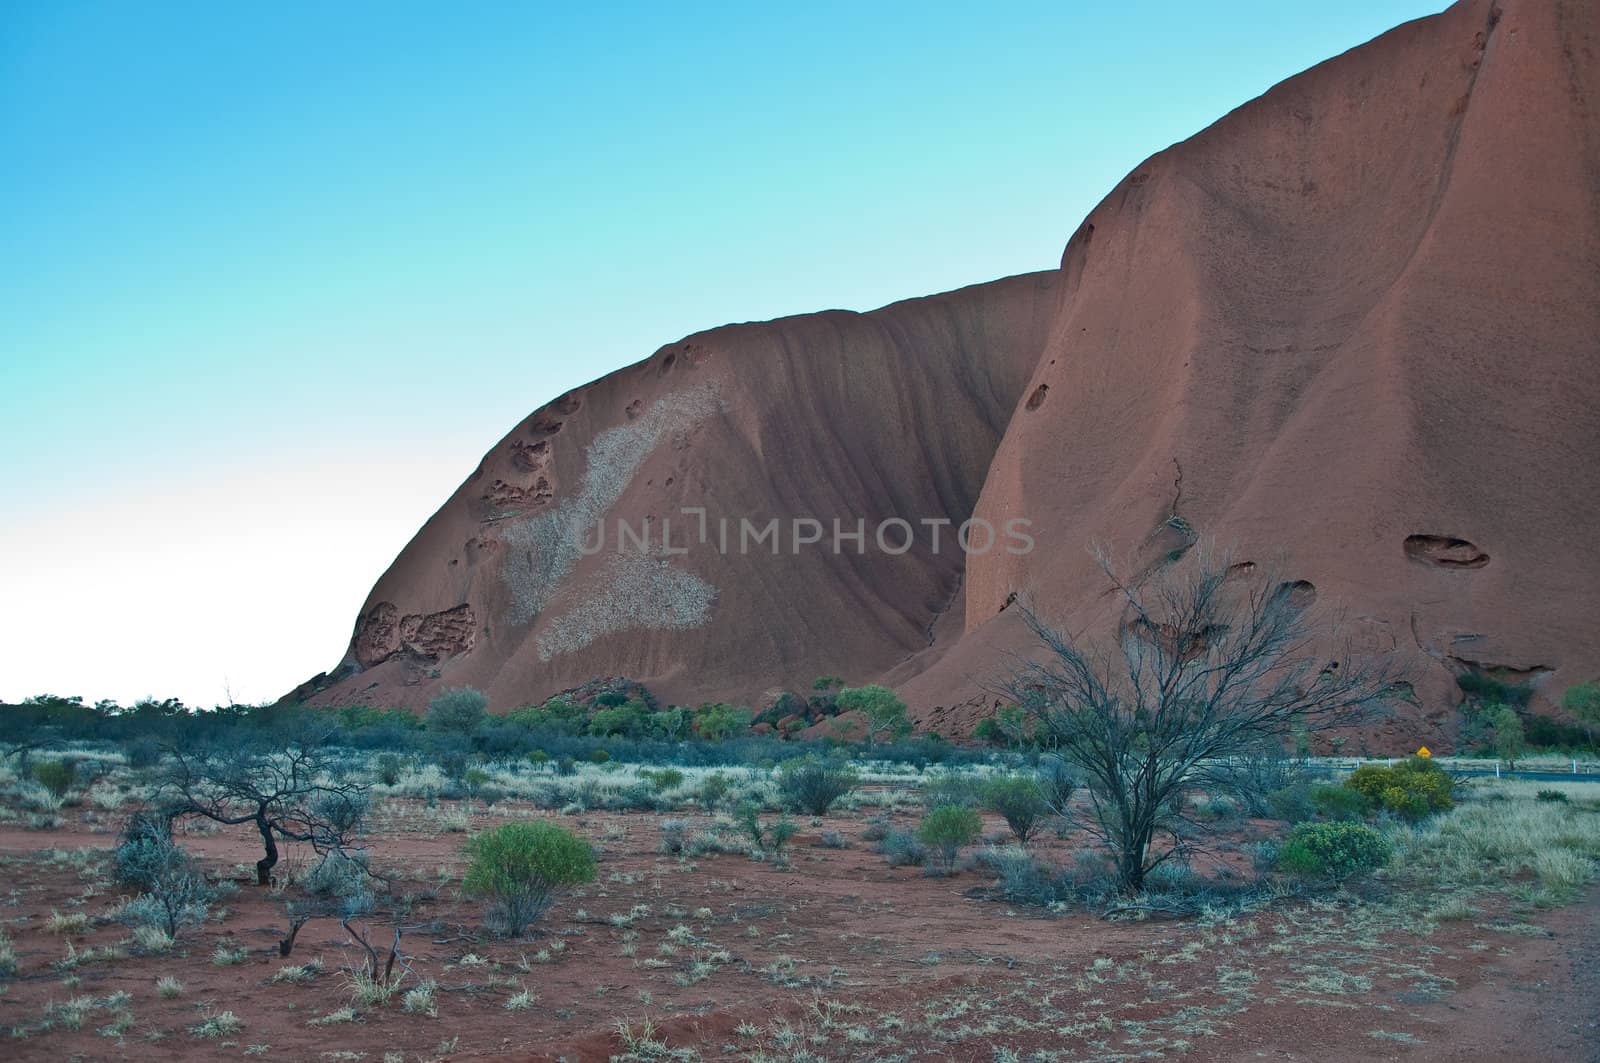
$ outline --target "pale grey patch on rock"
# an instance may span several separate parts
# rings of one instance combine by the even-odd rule
[[[578,491],[540,514],[512,524],[503,534],[508,550],[500,574],[512,594],[508,621],[520,625],[534,620],[554,596],[579,559],[583,539],[623,493],[639,468],[663,439],[681,437],[726,407],[714,382],[708,382],[662,397],[636,420],[598,433],[586,448],[586,468]]]
[[[581,601],[549,623],[537,641],[540,660],[549,661],[554,655],[580,650],[604,635],[636,629],[685,629],[704,625],[717,595],[716,587],[694,574],[656,558],[638,555],[615,555],[608,564],[602,591]]]

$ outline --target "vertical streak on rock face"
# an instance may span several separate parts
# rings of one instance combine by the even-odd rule
[[[721,410],[722,404],[714,384],[706,383],[667,395],[636,419],[597,434],[585,449],[586,466],[579,491],[544,513],[512,524],[503,535],[509,549],[501,574],[511,593],[511,610],[507,619],[514,625],[525,625],[536,619],[571,572],[580,554],[582,541],[623,493],[639,468],[661,441],[690,430]]]

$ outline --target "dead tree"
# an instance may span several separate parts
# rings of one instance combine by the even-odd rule
[[[1228,558],[1205,549],[1140,581],[1123,579],[1103,552],[1098,559],[1123,608],[1116,634],[1098,644],[1053,625],[1026,604],[1020,612],[1043,652],[1018,662],[995,687],[1034,718],[1038,736],[1085,777],[1093,816],[1087,824],[1114,857],[1120,892],[1137,895],[1153,868],[1194,851],[1196,834],[1207,829],[1183,816],[1183,798],[1188,791],[1226,792],[1233,783],[1228,758],[1282,748],[1291,733],[1352,725],[1379,711],[1396,695],[1395,669],[1388,663],[1361,661],[1336,646],[1338,629],[1321,625],[1293,586],[1253,566],[1230,566]]]
[[[258,886],[268,886],[279,857],[278,840],[308,843],[321,855],[348,849],[366,811],[366,786],[330,777],[320,751],[311,743],[294,743],[274,751],[195,751],[169,746],[171,761],[160,782],[160,799],[167,814],[174,818],[196,815],[227,825],[253,824],[260,837],[265,855],[256,864]]]
[[[349,917],[340,920],[341,925],[352,940],[361,947],[366,957],[366,966],[360,971],[375,985],[391,990],[398,986],[398,980],[408,974],[416,975],[400,949],[403,928],[397,925],[394,930],[394,939],[385,959],[380,960],[381,953],[369,942],[370,928],[359,933],[352,925]],[[397,979],[394,969],[398,963],[401,972]],[[353,974],[357,973],[357,968],[345,968]]]

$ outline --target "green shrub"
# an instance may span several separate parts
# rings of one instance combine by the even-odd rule
[[[1347,787],[1328,783],[1319,783],[1309,786],[1309,798],[1314,811],[1319,817],[1335,820],[1351,820],[1360,818],[1366,810],[1365,798],[1359,793]],[[1442,776],[1448,781],[1450,776]]]
[[[702,705],[693,718],[691,726],[700,737],[709,741],[720,741],[750,727],[751,717],[750,709],[719,703]]]
[[[1025,846],[1049,810],[1044,794],[1037,779],[1027,775],[1013,773],[997,776],[987,781],[982,790],[985,807],[1003,818],[1019,842]]]
[[[1506,761],[1510,769],[1515,770],[1516,763],[1528,749],[1524,725],[1516,710],[1509,705],[1501,705],[1490,710],[1488,716],[1494,749],[1497,756]]]
[[[1280,868],[1293,874],[1309,878],[1325,878],[1341,881],[1354,875],[1383,866],[1391,858],[1392,850],[1388,841],[1380,832],[1364,824],[1344,822],[1303,823],[1293,829],[1278,850],[1277,861]]]
[[[593,763],[598,764],[603,764],[608,762],[612,759],[610,754],[605,748],[596,748],[590,755],[588,759]]]
[[[32,774],[35,781],[57,797],[64,797],[75,781],[76,773],[72,764],[59,760],[44,760],[33,763]]]
[[[1301,779],[1267,795],[1266,803],[1270,816],[1295,824],[1315,819],[1332,820],[1351,820],[1363,818],[1372,808],[1364,794],[1348,786],[1323,783],[1314,783]]]
[[[1568,803],[1568,795],[1563,791],[1547,789],[1542,789],[1536,792],[1536,799],[1541,802],[1564,803]]]
[[[708,773],[702,780],[697,793],[697,798],[701,804],[707,808],[714,808],[724,800],[731,790],[732,785],[727,775],[719,771]]]
[[[858,780],[854,771],[842,764],[814,756],[809,756],[784,762],[778,769],[777,778],[778,790],[786,802],[811,815],[818,816],[825,814],[834,802],[854,788]]]
[[[484,693],[469,687],[462,687],[443,691],[430,700],[425,715],[427,726],[430,731],[448,734],[471,735],[485,719],[488,700]]]
[[[1577,718],[1592,742],[1596,730],[1600,728],[1600,682],[1591,681],[1574,685],[1566,690],[1562,699],[1563,708]]]
[[[1485,704],[1498,705],[1526,705],[1531,698],[1533,689],[1525,685],[1506,683],[1487,675],[1468,672],[1456,677],[1457,685],[1469,698]]]
[[[579,735],[584,733],[589,723],[589,712],[587,707],[556,696],[540,706],[527,706],[509,713],[506,718],[508,722],[528,730],[561,735]]]
[[[1059,816],[1067,816],[1073,796],[1080,785],[1080,781],[1074,769],[1059,757],[1051,755],[1043,759],[1039,767],[1038,782],[1045,802],[1050,811]]]
[[[379,779],[384,785],[393,786],[398,783],[405,766],[404,760],[397,754],[390,752],[386,752],[379,755],[376,760],[375,767],[376,773]]]
[[[683,772],[674,768],[664,768],[660,769],[647,769],[639,771],[639,776],[647,782],[654,791],[658,793],[673,789],[683,784],[685,777]]]
[[[1007,739],[996,718],[987,716],[974,727],[973,736],[976,740],[993,745],[1004,745]]]
[[[588,729],[590,734],[598,736],[610,736],[614,735],[635,738],[641,737],[649,730],[648,710],[642,701],[635,699],[614,707],[600,709],[589,718]]]
[[[462,886],[467,894],[488,900],[489,908],[486,923],[492,931],[511,938],[518,935],[549,908],[558,889],[592,881],[596,871],[596,858],[589,844],[567,829],[543,822],[512,822],[475,836],[466,845],[468,865]]]
[[[859,711],[866,722],[866,731],[869,742],[874,742],[881,736],[900,738],[910,733],[912,726],[909,720],[907,706],[893,691],[880,685],[871,685],[863,687],[842,689],[834,700],[840,711]]]
[[[921,822],[916,833],[917,840],[940,853],[944,873],[953,872],[960,850],[974,842],[982,831],[982,822],[977,812],[969,808],[957,806],[943,806],[928,813]]]
[[[1411,819],[1419,819],[1453,808],[1455,780],[1430,760],[1414,756],[1393,767],[1370,764],[1361,766],[1344,781],[1344,786],[1363,796],[1371,809],[1385,811]]]
[[[758,806],[748,801],[741,804],[735,812],[735,820],[751,840],[755,852],[773,856],[780,863],[786,859],[785,852],[789,842],[799,829],[785,812],[771,826],[765,826],[760,822]]]

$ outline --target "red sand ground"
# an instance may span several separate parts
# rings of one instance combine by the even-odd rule
[[[1589,1060],[1600,1058],[1600,897],[1542,916],[1535,926],[1490,905],[1471,919],[1429,927],[1368,909],[1289,902],[1273,910],[1208,927],[1192,922],[1107,923],[1082,914],[1053,916],[985,897],[987,877],[971,870],[949,879],[927,878],[916,868],[891,869],[860,840],[860,815],[835,816],[797,837],[789,871],[727,853],[685,861],[656,854],[658,815],[594,814],[568,818],[604,848],[598,882],[553,909],[531,941],[506,943],[480,938],[476,907],[444,894],[416,906],[404,950],[418,976],[439,981],[437,1018],[404,1013],[398,1002],[346,1024],[313,1029],[304,1023],[349,1002],[338,968],[358,958],[332,920],[307,925],[291,960],[279,960],[275,944],[284,924],[281,902],[243,884],[223,921],[187,933],[173,954],[80,964],[71,989],[49,965],[66,953],[64,940],[40,928],[52,910],[102,912],[116,900],[105,893],[81,900],[88,881],[71,868],[39,861],[41,849],[108,845],[111,835],[80,826],[47,834],[0,829],[8,886],[5,929],[15,939],[22,969],[0,1000],[0,1023],[13,1028],[36,1022],[47,1002],[127,990],[136,1022],[120,1039],[96,1034],[111,1016],[97,1010],[78,1032],[58,1030],[5,1041],[8,1059],[234,1058],[256,1044],[278,1059],[383,1058],[605,1059],[623,1050],[614,1022],[652,1019],[667,1045],[694,1048],[707,1058],[745,1058],[760,1047],[782,1059],[803,1048],[824,1059],[886,1058],[992,1060],[998,1048],[1062,1051],[1070,1059],[1131,1058],[1142,1051],[1197,1060]],[[418,890],[445,864],[458,884],[460,835],[385,830],[371,840],[379,866],[399,868]],[[245,835],[215,834],[185,839],[215,869],[256,858]],[[246,1027],[222,1041],[199,1040],[185,1031],[209,1009],[234,1011]],[[309,985],[273,984],[276,969],[321,956],[327,970]],[[702,980],[679,986],[694,959],[721,948],[731,955]],[[249,950],[245,963],[219,968],[209,960],[219,942]],[[114,924],[93,930],[75,945],[111,945],[126,933]],[[174,974],[186,988],[179,1000],[159,999],[154,980]],[[508,1012],[503,1003],[524,985],[536,995],[530,1010]],[[552,963],[516,966],[558,940],[566,946]],[[848,850],[814,846],[826,828],[852,839]],[[607,921],[640,903],[651,910],[625,929]],[[689,936],[672,956],[657,951],[681,925]],[[373,938],[387,939],[392,921],[377,917]],[[1060,856],[1062,842],[1046,838],[1042,851]],[[633,933],[635,956],[621,953]],[[469,953],[489,963],[463,965]]]
[[[1098,205],[1067,243],[1060,268],[856,314],[838,311],[701,332],[540,408],[494,448],[374,586],[340,668],[301,690],[319,702],[421,705],[442,686],[472,684],[506,710],[601,675],[629,675],[673,702],[745,701],[828,674],[900,685],[922,723],[958,735],[987,710],[977,685],[1021,636],[1009,600],[1021,594],[1078,623],[1112,624],[1087,547],[1103,541],[1145,566],[1191,546],[1196,528],[1260,564],[1281,558],[1285,576],[1343,610],[1355,650],[1413,657],[1419,703],[1373,747],[1450,746],[1459,672],[1530,684],[1547,711],[1567,686],[1600,674],[1600,557],[1593,535],[1600,512],[1600,5],[1576,0],[1463,0],[1294,77],[1140,165]],[[607,556],[569,559],[537,533],[541,519],[673,522],[674,545],[685,544],[687,505],[730,518],[841,521],[1029,518],[1038,547],[1029,555],[933,553],[926,533],[904,557],[822,550],[740,557],[703,547],[624,572]]]

